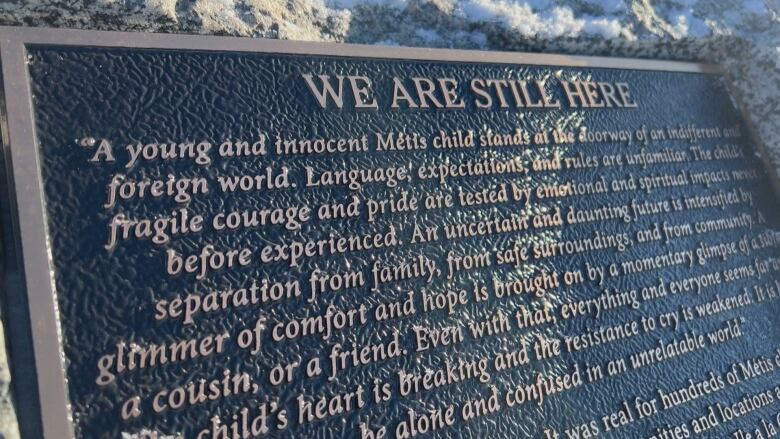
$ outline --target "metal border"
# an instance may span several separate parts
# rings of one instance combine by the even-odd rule
[[[75,438],[67,391],[67,380],[62,349],[48,235],[38,151],[34,125],[29,77],[26,65],[26,43],[20,38],[3,35],[0,39],[0,52],[5,97],[8,141],[6,155],[8,159],[8,173],[13,179],[12,185],[16,211],[12,216],[16,222],[19,235],[16,242],[21,244],[21,270],[23,277],[24,288],[27,294],[41,416],[40,422],[43,437],[47,439],[63,438],[70,439]]]
[[[27,46],[41,44],[65,46],[270,53],[380,59],[397,59],[470,63],[485,63],[681,72],[720,75],[724,73],[720,66],[711,64],[671,61],[529,53],[373,46],[365,45],[322,43],[192,35],[94,31],[40,28],[0,27],[0,53],[6,102],[8,144],[5,153],[9,159],[8,172],[12,177],[17,211],[13,218],[18,222],[25,286],[28,298],[43,435],[47,439],[71,439],[75,437],[68,398],[65,360],[62,349],[45,210],[28,70],[26,65]]]
[[[10,27],[0,26],[0,39],[1,43],[20,42],[24,44],[52,44],[70,46],[117,47],[143,49],[165,49],[297,54],[380,59],[403,59],[407,60],[510,64],[644,70],[715,74],[723,74],[722,68],[714,64],[675,61],[609,57],[600,57],[514,52],[375,46],[370,45],[312,42],[179,34],[162,34],[131,32],[117,32],[65,29]]]

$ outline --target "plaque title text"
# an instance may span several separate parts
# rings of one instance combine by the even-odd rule
[[[464,84],[453,78],[433,78],[419,77],[405,78],[393,77],[389,95],[382,96],[374,90],[374,82],[369,77],[360,75],[331,75],[304,73],[302,78],[319,106],[323,109],[335,109],[349,108],[378,110],[380,106],[392,109],[463,109],[470,105],[482,110],[519,108],[530,109],[582,108],[589,109],[620,108],[636,108],[638,105],[632,96],[628,84],[624,82],[606,82],[576,79],[551,82],[539,80],[499,79],[473,78]]]

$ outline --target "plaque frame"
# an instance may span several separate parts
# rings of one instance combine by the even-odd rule
[[[663,71],[726,75],[719,65],[692,62],[511,52],[374,46],[366,45],[291,41],[215,36],[121,32],[41,28],[0,27],[0,54],[3,88],[2,121],[3,158],[7,182],[1,183],[10,202],[7,206],[10,224],[6,229],[12,232],[11,250],[18,272],[9,273],[8,262],[4,265],[3,288],[17,294],[26,294],[28,316],[19,323],[20,317],[12,316],[8,339],[21,336],[32,341],[31,354],[34,358],[33,389],[27,389],[39,403],[39,413],[17,412],[23,428],[36,430],[34,434],[47,439],[74,439],[75,435],[69,403],[65,362],[62,345],[43,193],[39,154],[36,136],[29,73],[26,64],[28,46],[40,45],[195,51],[223,51],[253,53],[269,53],[356,58],[552,66]],[[734,91],[731,87],[730,94],[736,101],[765,164],[769,165],[768,156]],[[775,172],[769,171],[776,188],[778,182]],[[23,348],[10,345],[11,355]],[[16,364],[11,370],[24,366]],[[19,386],[15,376],[14,385]]]

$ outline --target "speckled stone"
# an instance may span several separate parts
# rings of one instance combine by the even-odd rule
[[[10,385],[11,385],[11,376],[8,364],[5,347],[5,332],[1,324],[0,327],[0,438],[5,439],[18,439],[20,436],[16,421],[16,417],[12,400]]]
[[[371,44],[561,53],[704,61],[721,64],[733,80],[735,94],[744,102],[761,141],[766,146],[774,166],[780,170],[780,2],[776,0],[666,0],[651,2],[644,0],[337,0],[86,0],[77,2],[61,0],[19,0],[0,3],[0,24],[146,32],[187,33]],[[0,333],[0,439],[19,438],[10,393],[10,374]]]

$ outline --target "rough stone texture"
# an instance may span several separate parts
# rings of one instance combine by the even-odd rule
[[[733,80],[737,94],[745,103],[761,140],[768,148],[774,165],[780,169],[780,0],[668,0],[652,2],[648,0],[343,0],[204,0],[188,1],[166,0],[21,0],[0,3],[0,24],[111,30],[209,34],[314,41],[327,41],[372,44],[564,53],[708,61],[722,64]],[[9,375],[3,350],[0,345],[0,438],[18,438],[9,394]]]
[[[12,399],[10,386],[11,382],[11,376],[6,355],[4,339],[6,333],[0,324],[0,438],[5,439],[19,439],[19,434]]]

